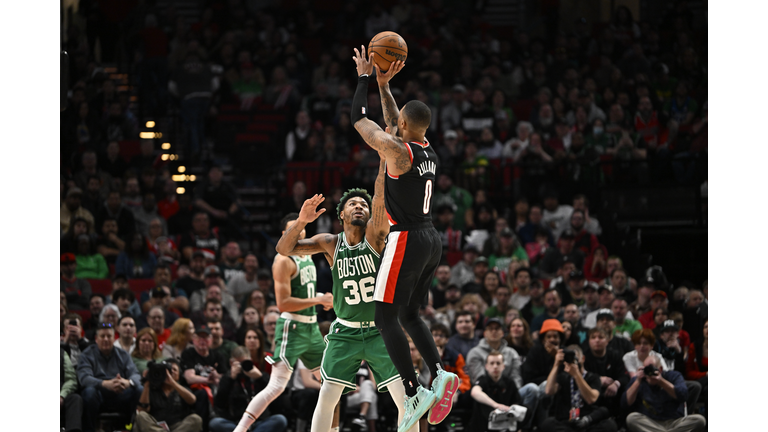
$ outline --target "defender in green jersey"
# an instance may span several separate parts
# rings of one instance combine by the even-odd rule
[[[311,432],[328,432],[331,427],[332,413],[342,394],[356,389],[355,376],[363,360],[367,362],[372,372],[379,391],[389,391],[398,408],[400,420],[404,413],[404,400],[405,390],[399,375],[388,354],[382,338],[374,322],[374,308],[373,291],[385,238],[389,231],[389,225],[384,206],[384,183],[385,167],[382,161],[376,182],[373,200],[363,189],[353,189],[344,194],[337,209],[344,231],[338,235],[319,234],[308,240],[300,240],[296,231],[317,219],[326,209],[315,210],[324,200],[323,195],[317,195],[305,201],[296,224],[286,232],[277,245],[278,252],[282,254],[307,254],[322,253],[331,266],[333,277],[334,311],[337,316],[326,338],[327,344],[321,368],[323,381],[311,428]],[[418,431],[418,424],[411,430]]]
[[[332,307],[333,297],[330,292],[318,297],[315,290],[316,284],[316,269],[310,255],[297,254],[293,256],[276,255],[272,268],[275,285],[275,294],[278,308],[283,312],[276,324],[274,355],[265,359],[274,366],[267,387],[251,400],[234,432],[246,432],[255,420],[259,418],[268,405],[284,391],[293,371],[293,366],[299,358],[311,370],[319,381],[321,377],[319,371],[325,346],[316,320],[315,305],[321,305],[327,310]],[[293,213],[283,218],[280,225],[284,233],[298,223],[299,214]],[[301,238],[306,237],[303,224],[296,234]]]

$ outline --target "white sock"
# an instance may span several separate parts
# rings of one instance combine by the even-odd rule
[[[232,432],[247,432],[249,428],[261,415],[269,404],[277,398],[284,391],[291,376],[291,373],[282,361],[277,363],[273,366],[268,385],[250,401],[239,423]]]
[[[333,419],[335,407],[339,401],[344,389],[343,385],[332,383],[326,380],[322,384],[318,400],[312,419],[311,428],[311,432],[327,432],[334,430],[331,428]],[[337,426],[336,430],[339,431]]]
[[[397,407],[398,411],[398,426],[402,421],[405,410],[405,388],[401,380],[396,380],[388,385],[387,388],[393,400]],[[419,432],[419,422],[417,421],[411,428],[408,432]]]

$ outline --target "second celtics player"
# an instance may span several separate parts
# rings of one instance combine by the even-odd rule
[[[373,295],[376,277],[386,236],[389,231],[389,224],[384,207],[384,177],[385,169],[383,161],[379,168],[373,199],[362,189],[351,189],[344,194],[337,209],[338,217],[343,227],[343,232],[337,235],[319,234],[310,239],[300,241],[297,235],[290,236],[292,229],[301,230],[307,224],[317,219],[325,210],[315,210],[324,200],[323,195],[317,195],[305,201],[297,221],[281,239],[277,246],[278,253],[289,255],[323,253],[331,266],[333,277],[333,308],[338,318],[332,323],[326,339],[327,343],[321,366],[323,381],[318,401],[312,421],[311,432],[330,432],[333,411],[342,394],[356,389],[355,378],[363,360],[367,362],[373,374],[379,391],[389,391],[398,409],[400,422],[404,413],[404,400],[405,390],[399,375],[389,356],[381,336],[374,322],[374,306]],[[412,431],[418,431],[418,425],[414,425]]]

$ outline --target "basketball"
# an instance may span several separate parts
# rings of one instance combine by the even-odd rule
[[[370,42],[367,51],[376,53],[373,59],[383,73],[389,69],[391,62],[398,60],[405,61],[408,53],[408,48],[404,39],[397,33],[389,31],[385,31],[374,36]]]

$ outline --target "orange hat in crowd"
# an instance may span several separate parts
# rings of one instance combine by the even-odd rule
[[[543,322],[540,332],[542,335],[549,331],[554,330],[564,334],[564,330],[560,322],[556,319],[548,319]]]

